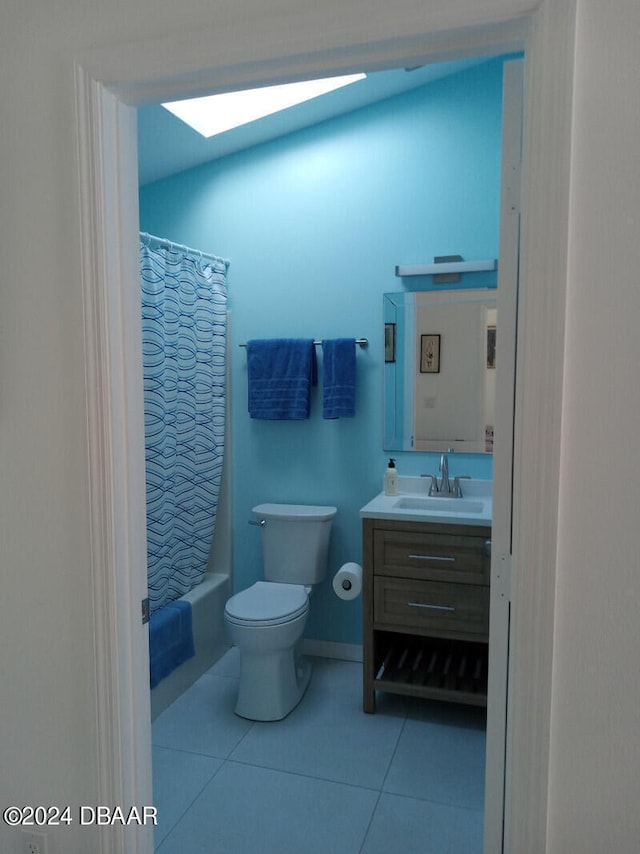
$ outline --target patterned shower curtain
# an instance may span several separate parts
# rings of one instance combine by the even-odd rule
[[[225,414],[227,262],[159,240],[157,247],[141,236],[140,247],[142,305],[146,472],[148,588],[152,613],[192,589],[203,579],[214,532],[223,463]]]

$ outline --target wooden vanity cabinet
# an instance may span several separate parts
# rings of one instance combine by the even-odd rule
[[[374,713],[376,690],[476,705],[486,705],[489,619],[490,549],[491,528],[483,526],[451,525],[367,518],[363,520],[363,707],[365,712]]]

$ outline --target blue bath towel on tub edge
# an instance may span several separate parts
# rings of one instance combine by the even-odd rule
[[[317,384],[317,365],[314,339],[254,339],[247,342],[248,398],[248,409],[251,418],[273,420],[304,420],[309,418],[311,387]]]
[[[150,687],[154,688],[160,681],[195,654],[193,639],[191,604],[184,600],[177,600],[162,607],[151,616],[149,623],[150,681]]]

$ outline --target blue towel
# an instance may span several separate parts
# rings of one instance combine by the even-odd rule
[[[355,413],[355,377],[356,371],[355,338],[343,339],[323,340],[323,418],[328,419],[334,419],[342,417],[353,417]]]
[[[310,412],[310,387],[317,384],[317,367],[315,347],[312,339],[255,339],[247,342],[248,392],[248,407],[251,418],[273,420],[307,420]]]
[[[150,687],[154,688],[159,682],[184,662],[193,657],[195,653],[193,641],[191,604],[184,600],[177,600],[162,607],[151,616],[149,623],[150,677]]]

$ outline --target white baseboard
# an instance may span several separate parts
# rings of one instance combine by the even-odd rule
[[[350,644],[304,639],[303,644],[303,653],[307,655],[358,662],[363,662],[363,652],[362,645],[354,644]]]

